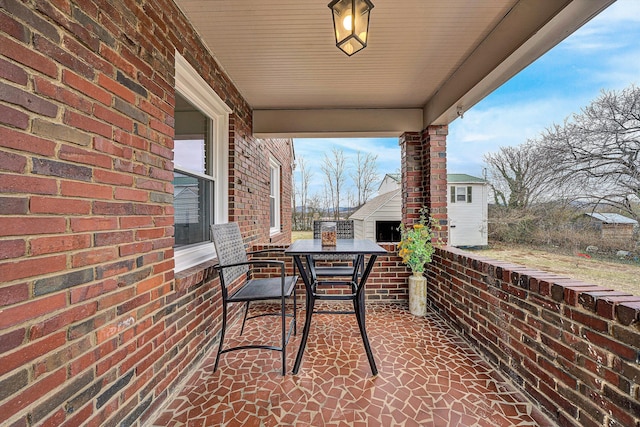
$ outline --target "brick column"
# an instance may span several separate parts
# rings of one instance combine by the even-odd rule
[[[425,205],[428,209],[430,214],[440,222],[441,228],[439,237],[443,242],[447,241],[448,232],[447,209],[446,146],[446,137],[448,133],[448,126],[430,126],[421,133],[407,132],[400,136],[402,183],[402,221],[406,224],[412,224],[419,216],[420,209]]]
[[[442,242],[447,243],[448,239],[447,189],[446,148],[446,138],[448,134],[448,125],[439,125],[437,126],[430,126],[422,132],[423,154],[423,174],[425,194],[425,201],[424,205],[428,207],[430,215],[439,221],[441,228],[438,236]]]
[[[422,144],[420,133],[414,132],[408,132],[401,135],[399,142],[401,149],[402,203],[402,222],[405,224],[412,224],[419,216],[419,210],[423,206],[425,194],[423,185],[422,170],[423,165]]]

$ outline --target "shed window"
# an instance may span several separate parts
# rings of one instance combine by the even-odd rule
[[[472,203],[472,186],[450,186],[450,203]]]

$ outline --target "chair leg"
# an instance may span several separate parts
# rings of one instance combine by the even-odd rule
[[[221,353],[223,349],[223,344],[225,336],[227,320],[227,307],[225,302],[222,306],[223,311],[222,316],[222,323],[221,332],[218,350],[214,366],[213,372],[216,372],[218,366]]]
[[[287,334],[286,321],[286,297],[282,294],[281,301],[281,341],[282,363],[282,375],[285,376],[286,374],[286,344],[287,340],[286,338]]]
[[[293,312],[294,332],[294,336],[297,335],[297,301],[296,288],[296,284],[294,284],[293,295]]]
[[[241,328],[240,335],[242,335],[244,330],[246,321],[247,319],[249,309],[249,305],[250,303],[248,300],[245,305],[245,310],[242,324]]]

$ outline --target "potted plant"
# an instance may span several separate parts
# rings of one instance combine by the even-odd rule
[[[418,221],[411,226],[407,226],[401,223],[399,230],[401,234],[401,240],[398,246],[398,255],[402,258],[402,262],[411,268],[412,274],[409,278],[409,308],[411,313],[418,316],[426,316],[426,278],[424,275],[425,265],[431,261],[435,248],[433,241],[434,235],[433,228],[438,229],[439,227],[433,218],[427,216],[425,207],[420,212],[420,217]]]

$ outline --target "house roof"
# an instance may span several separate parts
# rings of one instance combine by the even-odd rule
[[[397,173],[387,173],[386,175],[385,173],[385,178],[388,177],[397,182],[401,182],[401,174]]]
[[[589,216],[596,219],[608,224],[630,224],[637,225],[638,221],[632,219],[619,214],[613,213],[586,213],[585,215]]]
[[[486,183],[486,180],[466,174],[447,174],[447,183]],[[393,173],[387,173],[382,181],[384,181],[387,177],[399,183],[401,182],[401,174]]]
[[[486,183],[486,180],[466,174],[447,174],[447,183]]]
[[[217,61],[253,109],[253,132],[257,137],[368,136],[397,136],[406,131],[420,131],[431,125],[446,125],[546,52],[611,4],[615,0],[447,0],[373,0],[367,48],[349,58],[336,48],[331,12],[327,6],[328,1],[274,0],[175,0]]]
[[[359,209],[350,216],[349,219],[362,220],[366,220],[370,216],[376,212],[382,207],[389,203],[392,199],[400,197],[401,190],[397,189],[380,195],[372,199],[367,202]]]

